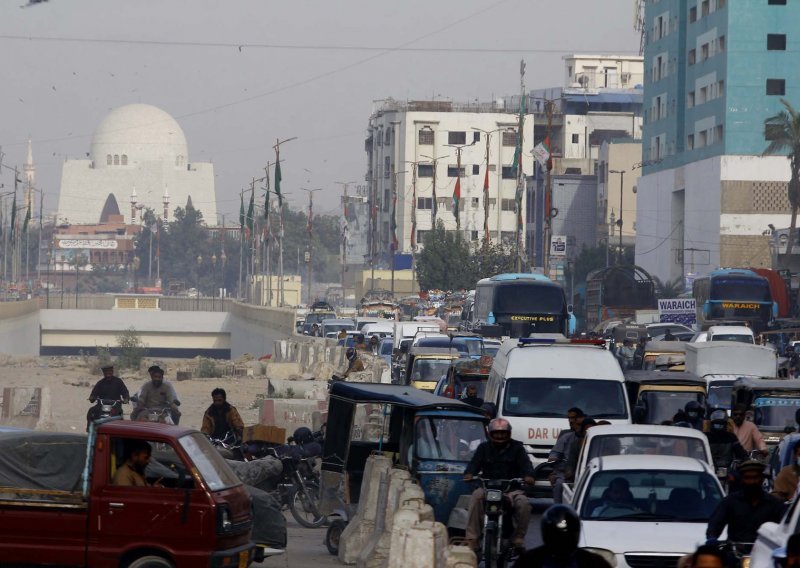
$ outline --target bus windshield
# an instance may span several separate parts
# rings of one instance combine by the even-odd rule
[[[565,311],[565,297],[560,287],[531,283],[529,284],[519,284],[499,285],[494,292],[494,309],[495,315],[512,313],[517,314],[531,314],[546,313],[559,314]]]
[[[627,419],[628,415],[622,382],[593,379],[536,378],[516,378],[507,380],[503,405],[503,414],[510,416],[553,417],[564,418],[567,408],[578,407],[594,419]]]
[[[711,300],[747,301],[756,302],[771,302],[770,290],[767,282],[750,279],[726,278],[724,279],[716,278],[712,280],[710,295]]]
[[[795,413],[800,407],[800,401],[796,398],[790,398],[766,396],[756,398],[754,402],[754,423],[762,429],[782,430],[787,426],[795,426]]]

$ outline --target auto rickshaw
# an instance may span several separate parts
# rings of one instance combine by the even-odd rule
[[[663,370],[673,366],[685,363],[686,343],[679,341],[654,341],[647,342],[644,351],[642,366],[642,370]]]
[[[456,400],[439,397],[427,392],[400,385],[336,382],[331,385],[326,432],[321,469],[320,510],[330,521],[325,543],[332,554],[338,554],[338,539],[347,522],[357,510],[366,460],[371,454],[379,452],[391,458],[395,465],[406,467],[418,479],[437,521],[447,523],[452,508],[461,494],[470,494],[474,488],[463,481],[463,473],[477,446],[485,440],[486,416],[478,409]]]
[[[686,372],[670,371],[629,371],[625,373],[626,385],[630,404],[633,409],[633,422],[637,424],[660,424],[664,421],[671,420],[677,412],[683,410],[688,402],[697,401],[704,407],[706,406],[707,388],[705,380]]]
[[[485,355],[478,359],[460,359],[453,362],[445,378],[441,380],[433,393],[450,398],[462,398],[467,388],[474,385],[477,389],[477,396],[482,399],[493,360],[491,356]]]
[[[742,404],[753,411],[753,421],[763,435],[768,446],[776,446],[784,436],[796,426],[795,413],[800,407],[800,380],[796,379],[771,380],[747,377],[736,379],[733,385],[732,398],[732,405]]]
[[[452,362],[460,357],[458,350],[445,348],[419,347],[411,347],[407,355],[405,376],[407,384],[421,390],[433,393],[439,380],[447,374]]]

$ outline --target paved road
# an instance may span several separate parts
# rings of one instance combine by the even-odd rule
[[[314,529],[301,528],[287,512],[288,542],[287,554],[267,559],[263,563],[255,565],[265,568],[313,568],[340,567],[344,565],[339,563],[337,558],[329,554],[324,544],[326,528]],[[526,545],[531,548],[540,545],[540,532],[539,521],[541,513],[545,508],[544,504],[538,502],[534,507],[534,511],[526,538]]]

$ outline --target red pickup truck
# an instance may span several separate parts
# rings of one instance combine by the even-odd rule
[[[203,434],[189,428],[150,423],[115,420],[101,424],[88,435],[22,431],[0,433],[0,563],[102,568],[171,568],[218,567],[246,568],[254,559],[255,545],[251,540],[251,503],[247,490]],[[114,483],[116,471],[127,460],[126,447],[142,447],[142,440],[150,444],[152,455],[144,474],[148,486],[122,486]]]

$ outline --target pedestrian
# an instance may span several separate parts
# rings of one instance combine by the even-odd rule
[[[227,394],[224,389],[219,387],[212,390],[211,394],[212,398],[212,403],[205,412],[202,421],[201,432],[212,438],[223,440],[229,432],[233,432],[237,442],[242,440],[244,425],[241,417],[236,407],[227,402]]]

